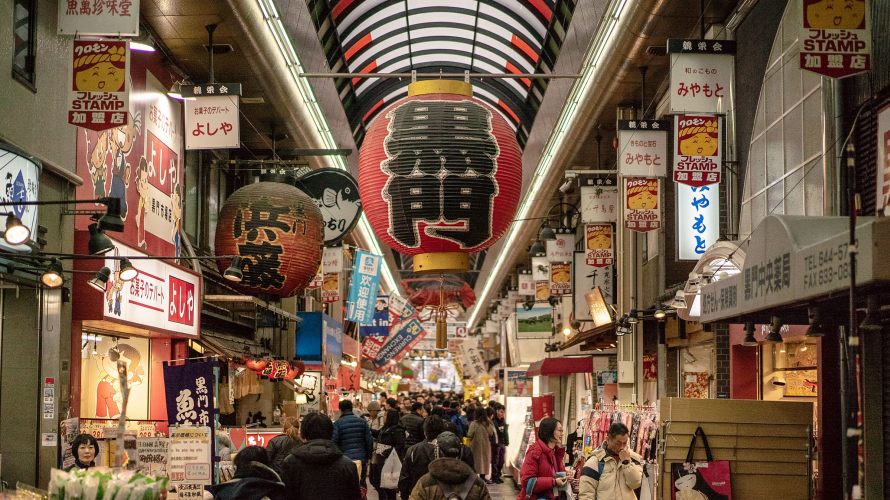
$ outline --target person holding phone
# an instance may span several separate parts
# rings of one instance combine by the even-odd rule
[[[620,500],[637,500],[634,490],[640,487],[642,482],[642,457],[628,448],[628,429],[623,423],[613,423],[608,430],[606,442],[599,448],[593,452],[582,468],[579,491],[578,500],[592,500],[606,498]]]
[[[565,488],[568,480],[565,476],[565,469],[564,462],[565,448],[561,446],[564,438],[564,431],[563,424],[557,419],[551,417],[541,420],[538,430],[537,439],[534,444],[529,447],[520,472],[520,490],[517,500],[556,500],[560,497],[554,492]],[[560,472],[563,477],[557,477]]]

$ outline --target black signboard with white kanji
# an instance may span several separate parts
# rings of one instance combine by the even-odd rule
[[[181,94],[184,98],[192,98],[199,97],[235,95],[240,96],[242,93],[241,83],[215,83],[213,84],[202,84],[198,85],[180,84]]]
[[[709,40],[687,39],[669,39],[667,43],[667,49],[668,53],[688,53],[713,54],[736,55],[736,41],[730,40]]]
[[[671,124],[669,120],[617,120],[617,129],[626,131],[641,130],[668,131],[671,129]]]

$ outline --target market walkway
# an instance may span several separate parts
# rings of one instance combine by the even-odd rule
[[[515,500],[519,490],[513,481],[508,480],[503,484],[493,485],[489,485],[489,490],[492,500]],[[378,500],[377,492],[371,486],[368,491],[367,500]]]

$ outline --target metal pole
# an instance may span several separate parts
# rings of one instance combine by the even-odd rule
[[[856,260],[858,252],[856,234],[857,215],[855,165],[855,147],[852,142],[847,145],[847,163],[846,176],[849,217],[849,246],[850,268],[849,309],[849,322],[847,336],[846,374],[847,378],[847,396],[843,401],[846,420],[844,441],[846,445],[844,456],[844,496],[852,496],[852,489],[858,486],[858,443],[861,432],[857,416],[860,404],[859,345],[856,317]]]
[[[534,73],[530,74],[526,73],[519,74],[509,73],[505,74],[483,73],[418,73],[417,76],[422,77],[426,76],[437,79],[443,78],[448,79],[465,79],[466,77],[479,79],[492,78],[515,79],[580,79],[583,75],[573,74],[542,74]],[[302,73],[297,76],[304,78],[404,78],[410,78],[413,76],[409,73]]]
[[[214,53],[215,53],[213,41],[213,34],[217,26],[216,24],[205,25],[205,28],[209,35],[209,63],[210,79],[209,83],[215,83],[214,68]]]
[[[700,39],[705,39],[705,0],[700,0],[700,11],[701,15],[700,20]]]
[[[638,68],[642,76],[641,95],[641,106],[640,119],[645,121],[646,109],[646,73],[648,69],[648,66],[642,66]]]

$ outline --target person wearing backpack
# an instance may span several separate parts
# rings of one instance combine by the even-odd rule
[[[409,500],[492,500],[484,481],[473,469],[460,459],[462,442],[460,438],[450,432],[442,432],[437,439],[437,446],[443,457],[432,461],[429,466],[429,472],[419,479],[410,495]]]
[[[628,449],[628,429],[623,423],[613,423],[608,430],[606,442],[599,448],[593,452],[582,468],[579,490],[578,500],[593,500],[605,498],[620,500],[636,500],[635,490],[641,486],[642,474],[641,456]]]

